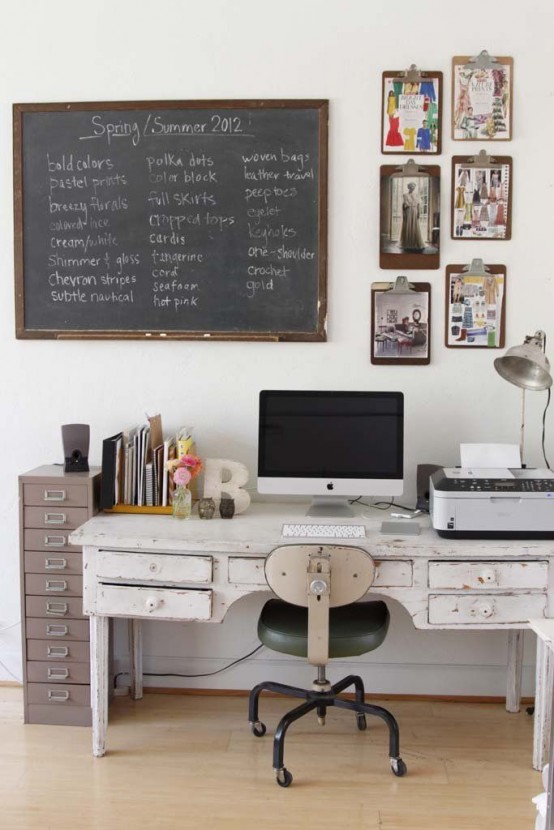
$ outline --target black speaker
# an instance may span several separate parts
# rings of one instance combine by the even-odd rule
[[[429,513],[429,502],[430,476],[435,472],[443,468],[443,465],[431,464],[417,464],[416,483],[417,497],[416,508]]]
[[[65,462],[64,467],[65,472],[89,472],[88,458],[90,438],[90,427],[86,424],[69,424],[61,426]]]

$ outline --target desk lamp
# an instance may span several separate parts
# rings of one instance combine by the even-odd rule
[[[537,330],[534,335],[525,337],[523,344],[509,348],[505,354],[494,361],[494,366],[497,372],[506,380],[522,389],[521,429],[520,434],[520,449],[521,461],[523,466],[525,407],[525,390],[538,391],[549,390],[553,382],[552,376],[550,372],[550,364],[545,354],[546,335],[543,331]],[[550,391],[545,411],[550,401]],[[544,452],[544,428],[543,430],[543,454]]]

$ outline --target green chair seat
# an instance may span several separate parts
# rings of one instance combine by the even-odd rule
[[[330,609],[329,634],[329,658],[337,658],[361,655],[379,647],[385,638],[388,629],[390,617],[386,604],[381,601],[370,601],[351,604]],[[269,648],[275,651],[301,657],[307,657],[307,636],[308,608],[293,605],[278,599],[270,599],[263,608],[258,623],[258,635],[261,642]]]

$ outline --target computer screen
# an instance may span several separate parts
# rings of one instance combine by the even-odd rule
[[[315,500],[309,515],[324,515],[340,515],[348,500],[360,496],[377,496],[390,497],[403,492],[403,436],[404,400],[401,392],[343,391],[302,391],[262,390],[260,394],[258,460],[258,489],[260,493],[312,496]]]

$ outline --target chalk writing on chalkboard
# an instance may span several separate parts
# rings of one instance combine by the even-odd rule
[[[67,337],[324,340],[326,311],[327,101],[244,101],[142,102],[14,105],[15,256],[16,262],[16,335],[24,338]]]

